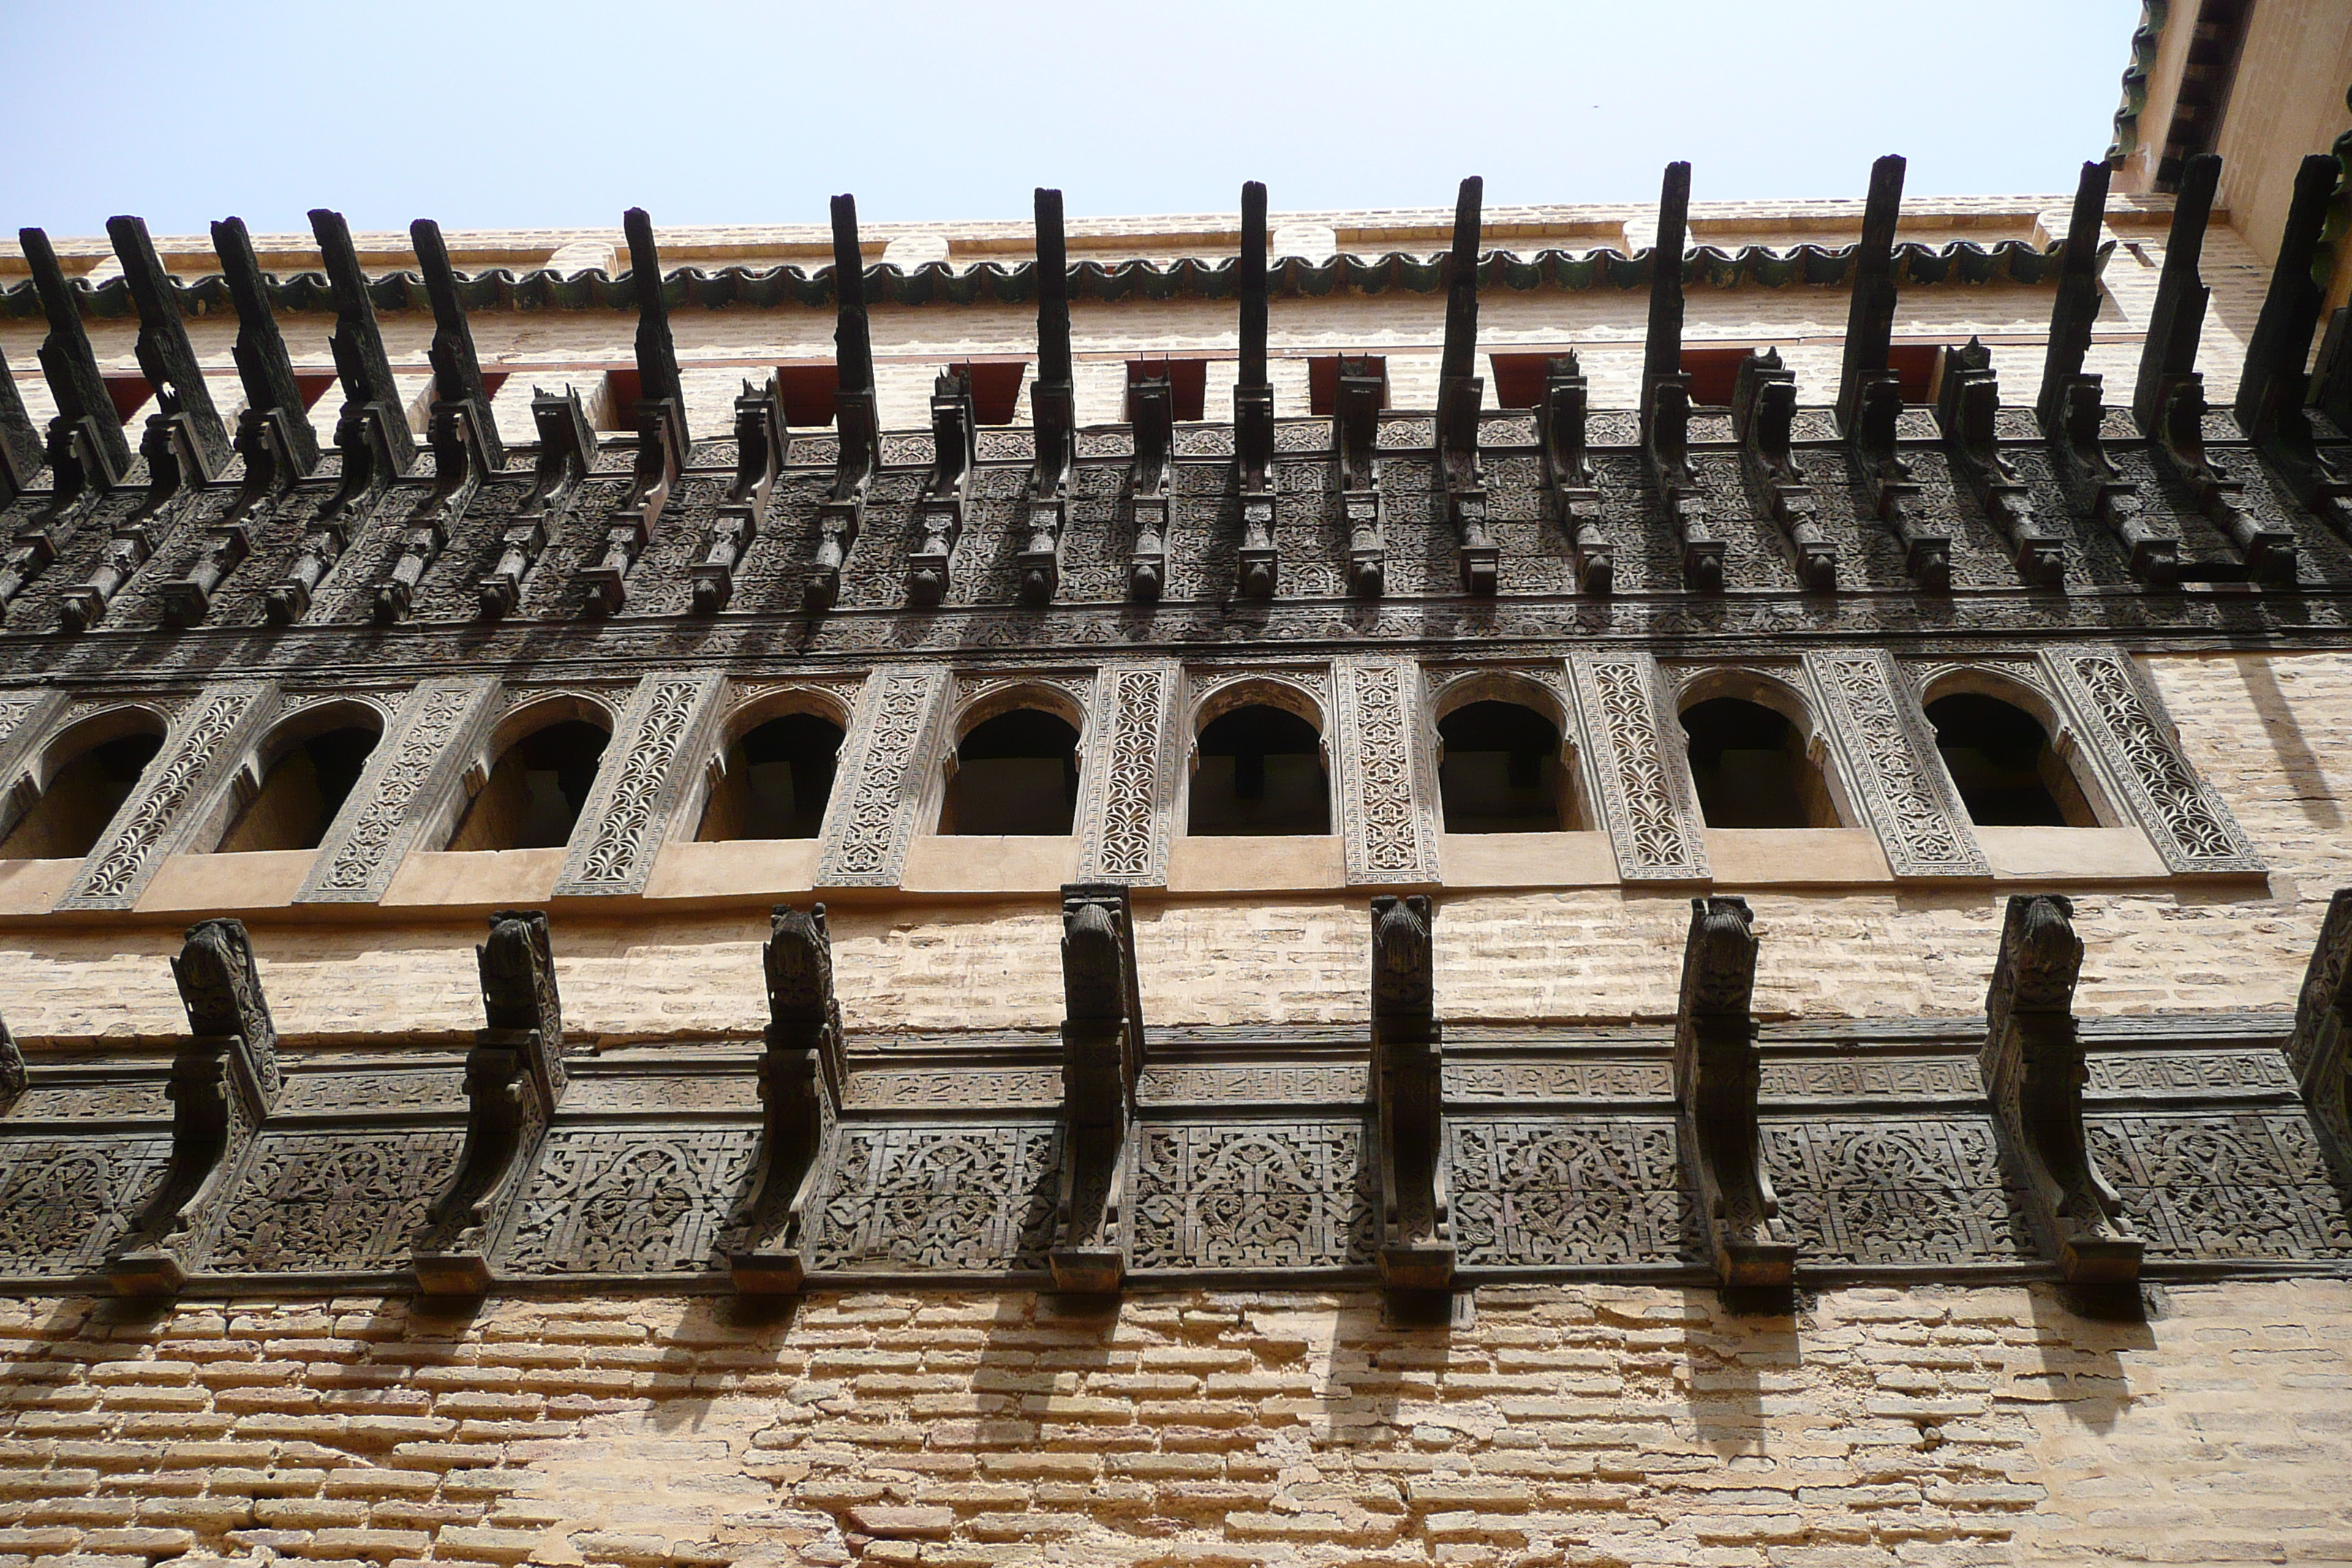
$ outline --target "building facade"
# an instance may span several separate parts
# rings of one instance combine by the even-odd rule
[[[1045,190],[1029,223],[760,228],[355,236],[330,211],[304,236],[46,237],[0,254],[0,1556],[59,1568],[285,1560],[404,1564],[2277,1562],[2347,1558],[2352,1348],[2351,951],[2352,363],[2337,306],[2344,114],[2294,116],[2274,17],[2215,1],[2148,9],[2114,154],[2058,197],[1906,201],[1891,157],[1853,203],[1717,204],[1676,163],[1654,208],[1553,205],[1287,214],[1069,223]]]

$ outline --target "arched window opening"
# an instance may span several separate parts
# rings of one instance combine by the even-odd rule
[[[1313,725],[1294,713],[1268,705],[1251,705],[1228,711],[1211,721],[1199,732],[1198,766],[1192,779],[1188,830],[1193,836],[1267,835],[1321,836],[1330,833],[1329,782],[1321,754],[1320,737]]]
[[[1807,754],[1803,734],[1785,716],[1759,703],[1729,697],[1699,701],[1681,714],[1687,738],[1690,766],[1706,826],[1720,829],[1775,829],[1838,826],[1837,817],[1820,772]]]
[[[88,748],[55,773],[41,796],[0,845],[0,858],[79,858],[91,853],[108,823],[131,794],[147,765],[162,749],[161,732],[141,731],[116,737]]]
[[[1984,826],[2095,826],[2097,820],[2074,775],[2055,752],[2042,723],[2020,707],[1989,695],[1963,691],[1927,703],[1926,712],[1936,731],[1938,750],[1973,823]]]
[[[446,848],[455,851],[558,847],[567,843],[590,791],[609,735],[604,729],[582,720],[567,720],[543,727],[511,744],[494,765],[487,784],[471,803]]]
[[[984,721],[968,731],[958,750],[956,769],[949,783],[939,830],[942,835],[1067,836],[1072,832],[1078,788],[1077,731],[1055,714],[1020,708]]]
[[[227,829],[216,847],[219,853],[318,848],[356,783],[380,736],[374,729],[351,725],[315,735],[288,749],[269,768],[259,790]]]
[[[819,835],[835,779],[838,750],[845,736],[841,727],[823,717],[803,713],[778,718],[753,728],[727,750],[721,779],[714,785],[698,837],[702,841],[813,838]]]
[[[1575,826],[1573,803],[1560,759],[1561,739],[1558,725],[1530,707],[1500,700],[1467,703],[1442,718],[1438,727],[1444,748],[1439,772],[1444,831],[1455,834],[1471,834],[1564,831]]]

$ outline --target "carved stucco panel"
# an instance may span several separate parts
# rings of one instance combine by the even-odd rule
[[[720,676],[664,672],[645,676],[624,710],[575,829],[554,889],[557,896],[632,894],[643,889],[678,800],[691,780],[693,761],[705,750],[706,737],[716,722]]]
[[[817,882],[820,887],[896,886],[935,769],[943,711],[949,691],[949,674],[939,668],[894,667],[874,672],[857,700],[822,841]]]
[[[1991,868],[1969,826],[1966,809],[1943,766],[1923,711],[1898,679],[1891,658],[1881,651],[1807,654],[1804,660],[1854,803],[1874,830],[1895,878],[1989,877]]]
[[[177,847],[189,822],[200,815],[194,808],[206,799],[279,707],[275,685],[266,681],[241,681],[213,688],[182,710],[162,750],[98,841],[98,847],[58,903],[59,910],[119,910],[132,907],[163,858]]]
[[[1424,744],[1418,667],[1402,661],[1350,661],[1339,666],[1339,693],[1333,757],[1339,787],[1339,824],[1349,884],[1422,883],[1437,879],[1433,813],[1435,784],[1431,749]]]
[[[422,820],[455,784],[498,710],[500,683],[496,677],[439,678],[423,682],[402,705],[396,721],[370,755],[362,774],[328,832],[296,902],[374,902],[382,897],[415,839]]]
[[[1081,806],[1085,848],[1082,875],[1086,879],[1157,887],[1166,882],[1176,767],[1171,720],[1180,668],[1171,660],[1107,665],[1097,673]]]
[[[1678,727],[1654,658],[1646,653],[1574,656],[1570,667],[1582,734],[1602,824],[1610,834],[1621,877],[1625,880],[1696,881],[1710,876],[1700,815]]]

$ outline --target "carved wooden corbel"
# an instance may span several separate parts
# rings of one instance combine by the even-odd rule
[[[1123,1155],[1143,1058],[1144,1038],[1129,891],[1124,885],[1092,883],[1064,886],[1062,953],[1066,1004],[1063,1039],[1065,1148],[1057,1207],[1056,1241],[1048,1259],[1058,1289],[1102,1294],[1118,1289],[1125,1271]]]
[[[837,304],[835,423],[838,435],[835,477],[829,495],[819,504],[817,548],[803,589],[804,605],[811,610],[827,609],[838,595],[840,575],[862,524],[871,485],[881,465],[879,418],[875,398],[869,322],[864,289],[863,251],[858,240],[854,196],[844,194],[832,199],[831,210],[835,258],[833,274]],[[973,443],[968,389],[964,399],[963,484],[968,489]],[[934,432],[942,438],[939,397],[933,396]],[[963,494],[959,490],[956,521],[960,529]]]
[[[1261,182],[1247,182],[1242,191],[1242,242],[1238,263],[1239,360],[1234,397],[1236,486],[1239,499],[1241,534],[1237,555],[1236,595],[1245,599],[1270,600],[1276,591],[1280,558],[1275,534],[1275,495],[1271,478],[1275,443],[1274,396],[1267,366],[1268,319],[1266,189]]]
[[[1448,300],[1437,408],[1434,465],[1435,481],[1444,499],[1447,518],[1455,531],[1460,575],[1465,593],[1491,596],[1497,589],[1498,552],[1489,527],[1486,497],[1477,457],[1484,379],[1474,374],[1477,321],[1477,270],[1483,180],[1475,176],[1461,182],[1452,246],[1444,259]]]
[[[235,919],[205,920],[190,929],[173,969],[189,1022],[190,1036],[174,1058],[168,1092],[173,1106],[172,1150],[161,1184],[133,1221],[105,1270],[117,1293],[131,1296],[175,1294],[198,1263],[191,1248],[208,1210],[239,1164],[257,1128],[272,1109],[280,1085],[274,1029],[246,928]]]
[[[33,426],[4,353],[0,353],[0,506],[11,505],[33,490],[45,462],[41,436]]]
[[[1456,1253],[1450,1228],[1448,1184],[1443,1151],[1442,1026],[1434,1016],[1433,946],[1434,907],[1427,895],[1381,896],[1372,900],[1371,1022],[1373,1083],[1378,1119],[1379,1163],[1382,1206],[1379,1261],[1384,1286],[1393,1290],[1444,1290],[1452,1286]]]
[[[1681,549],[1681,569],[1685,586],[1692,592],[1716,593],[1723,591],[1726,544],[1709,521],[1704,495],[1688,458],[1689,380],[1680,364],[1685,301],[1682,272],[1690,186],[1690,164],[1679,162],[1667,164],[1663,184],[1656,240],[1651,251],[1652,272],[1639,416],[1643,459],[1666,510],[1672,515]]]
[[[501,470],[505,458],[453,268],[437,224],[421,218],[410,226],[412,237],[436,320],[436,331],[428,351],[435,383],[426,434],[435,458],[435,488],[407,518],[401,549],[385,578],[377,586],[373,617],[380,624],[398,623],[411,612],[415,590],[467,510],[486,478]]]
[[[763,1124],[758,1163],[730,1225],[740,1228],[741,1247],[729,1258],[734,1286],[743,1294],[796,1294],[805,1282],[807,1222],[826,1142],[837,1120],[845,1080],[841,1017],[833,983],[833,962],[824,905],[817,903],[805,914],[788,906],[776,906],[763,955],[770,1014],[759,1073]]]
[[[1808,592],[1829,593],[1836,591],[1837,549],[1823,531],[1812,489],[1795,459],[1790,441],[1796,398],[1795,376],[1784,365],[1775,348],[1746,355],[1738,368],[1732,407],[1735,432],[1740,443],[1744,478],[1761,506],[1778,525],[1793,555],[1799,581]]]
[[[116,595],[148,562],[186,502],[226,467],[231,456],[230,440],[215,409],[160,258],[141,218],[117,216],[107,224],[141,322],[134,350],[142,374],[153,389],[157,410],[147,421],[139,449],[148,464],[149,486],[142,502],[116,525],[106,555],[84,582],[67,590],[60,605],[60,623],[70,631],[85,630],[100,621]]]
[[[51,474],[52,492],[48,503],[17,530],[0,565],[0,616],[27,585],[53,563],[65,538],[99,499],[120,486],[131,462],[127,440],[90,347],[75,295],[43,230],[20,228],[20,241],[47,323],[47,333],[37,354],[58,411],[47,426],[45,458]]]
[[[2352,540],[2352,481],[2316,447],[2306,408],[2310,379],[2305,368],[2324,304],[2325,291],[2314,269],[2342,167],[2334,153],[2315,153],[2305,158],[2298,169],[2269,288],[2248,344],[2234,408],[2241,426],[2302,505],[2342,536]]]
[[[1164,373],[1129,384],[1128,412],[1135,451],[1129,472],[1129,499],[1134,531],[1129,567],[1129,596],[1145,603],[1159,601],[1165,586],[1173,437],[1173,383]]]
[[[1026,542],[1017,557],[1019,602],[1034,607],[1050,604],[1058,586],[1058,561],[1076,456],[1076,423],[1062,197],[1060,191],[1039,188],[1035,194],[1038,309],[1038,374],[1031,393],[1035,452],[1026,503]]]
[[[2000,397],[1989,351],[1974,337],[1958,350],[1945,348],[1937,413],[1953,468],[1997,530],[2009,542],[2021,580],[2032,586],[2055,587],[2063,582],[2065,562],[2063,541],[2038,518],[2027,487],[2000,450],[1997,424]]]
[[[950,584],[954,556],[971,497],[976,469],[976,426],[970,377],[967,372],[952,371],[937,376],[930,405],[933,428],[934,465],[915,508],[918,542],[909,552],[907,564],[907,593],[910,605],[933,608],[942,602]],[[825,543],[821,540],[818,559],[824,560]],[[821,513],[821,531],[828,514]]]
[[[2324,1131],[2330,1153],[2341,1171],[2352,1175],[2352,889],[2337,890],[2332,897],[2301,988],[2294,1025],[2284,1050],[2306,1106]]]
[[[457,1172],[449,1187],[433,1203],[415,1247],[413,1265],[420,1290],[436,1295],[479,1295],[491,1283],[488,1258],[535,1163],[549,1124],[566,1088],[565,1045],[546,916],[539,911],[502,911],[491,917],[489,941],[477,950],[486,1021],[466,1059],[468,1119]]]
[[[610,616],[626,605],[625,576],[646,547],[689,459],[692,447],[664,291],[664,279],[649,216],[642,208],[630,208],[624,216],[638,310],[635,348],[639,396],[632,412],[638,439],[629,490],[607,520],[604,553],[579,574],[587,590],[585,607],[590,616]]]
[[[1381,489],[1382,464],[1378,448],[1379,415],[1386,385],[1384,370],[1376,372],[1369,358],[1342,357],[1338,363],[1331,442],[1333,456],[1331,489],[1337,494],[1348,539],[1349,591],[1357,597],[1379,597],[1384,590],[1384,500]]]
[[[1749,907],[1741,897],[1694,898],[1682,976],[1672,1066],[1685,1160],[1692,1175],[1699,1215],[1721,1282],[1727,1288],[1784,1288],[1791,1284],[1798,1247],[1761,1159],[1758,1108],[1760,1072],[1751,1002],[1758,950]]]
[[[387,487],[415,466],[415,446],[382,341],[364,275],[341,215],[326,208],[309,214],[335,304],[337,321],[330,343],[343,396],[335,435],[341,463],[336,492],[314,512],[284,576],[267,592],[265,612],[273,625],[291,625],[307,614],[317,588],[342,556],[353,531],[364,522]]]
[[[524,580],[572,507],[595,463],[599,444],[576,389],[567,384],[560,395],[533,387],[532,416],[540,437],[532,487],[502,531],[500,556],[491,570],[476,584],[478,619],[500,620],[519,605]]]
[[[2071,902],[2059,895],[2010,897],[1997,965],[1987,998],[1988,1038],[1980,1055],[1981,1070],[1993,1105],[2018,1154],[2034,1217],[2068,1282],[2080,1285],[2131,1284],[2138,1276],[2143,1244],[2121,1216],[2119,1197],[2096,1169],[2086,1147],[2081,1094],[2088,1071],[2071,1007],[2084,947],[2073,928]]]
[[[776,380],[772,375],[759,388],[746,379],[735,402],[737,472],[705,534],[698,555],[690,567],[693,610],[698,614],[713,614],[726,607],[732,595],[735,571],[759,536],[786,452],[785,423]]]
[[[1875,512],[1905,546],[1906,570],[1921,591],[1942,594],[1950,588],[1950,542],[1948,534],[1912,509],[1920,488],[1898,454],[1897,437],[1903,405],[1898,377],[1890,368],[1892,326],[1899,297],[1893,275],[1893,249],[1906,163],[1892,154],[1874,163],[1861,238],[1854,250],[1849,314],[1836,406],[1837,424],[1854,452]]]
[[[21,1049],[4,1020],[0,1018],[0,1116],[5,1116],[23,1093],[28,1082],[27,1068]]]
[[[1585,436],[1590,390],[1576,353],[1570,351],[1548,362],[1543,398],[1536,409],[1542,484],[1555,518],[1570,546],[1580,591],[1600,596],[1611,594],[1613,584],[1612,547]]]

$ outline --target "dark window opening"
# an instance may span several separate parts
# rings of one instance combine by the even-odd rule
[[[105,374],[102,378],[119,423],[126,423],[153,396],[153,385],[142,374]]]
[[[2097,823],[2087,801],[2038,721],[2012,704],[1979,693],[1959,693],[1936,700],[1925,710],[1936,731],[1938,750],[1973,823],[1985,826],[2095,826]]]
[[[840,726],[815,715],[795,714],[767,721],[751,731],[727,751],[722,776],[713,788],[698,837],[702,841],[811,838],[818,837],[834,784],[838,750],[844,737]]]
[[[1048,712],[1024,709],[1000,714],[972,728],[958,748],[956,771],[949,783],[939,830],[941,835],[1066,836],[1072,832],[1078,787],[1077,731],[1065,720]]]
[[[835,422],[839,379],[837,364],[829,362],[781,364],[776,373],[779,399],[787,426],[795,428],[828,426]]]
[[[139,731],[93,745],[57,772],[40,798],[0,844],[0,859],[78,858],[90,854],[110,821],[131,794],[146,766],[163,747],[160,733]]]
[[[603,397],[590,408],[593,428],[626,433],[635,429],[635,407],[642,395],[641,374],[635,367],[618,367],[607,371],[604,376]]]
[[[1533,709],[1512,702],[1488,700],[1469,703],[1447,715],[1438,724],[1444,749],[1440,767],[1441,801],[1445,832],[1456,834],[1555,832],[1574,826],[1558,726]]]
[[[593,784],[609,734],[594,724],[574,719],[549,725],[513,743],[497,762],[487,784],[470,805],[446,847],[454,851],[557,847],[566,845]]]
[[[1698,702],[1680,716],[1687,736],[1690,768],[1706,824],[1709,828],[1769,829],[1832,827],[1838,825],[1821,774],[1805,752],[1803,737],[1787,717],[1757,703],[1730,697]]]
[[[1496,406],[1505,409],[1535,408],[1541,403],[1551,361],[1559,356],[1549,353],[1493,353],[1488,355],[1492,375],[1492,390]]]
[[[293,378],[303,408],[307,411],[313,409],[322,396],[338,384],[339,377],[333,373],[296,372]]]
[[[1716,407],[1727,407],[1732,402],[1738,368],[1751,352],[1745,347],[1686,347],[1681,351],[1679,363],[1681,371],[1689,377],[1689,395],[1692,404]]]
[[[1311,358],[1308,363],[1310,414],[1328,418],[1335,410],[1343,355],[1323,355]],[[1349,375],[1367,375],[1376,377],[1381,381],[1380,407],[1386,410],[1390,404],[1390,387],[1385,356],[1350,354],[1343,357]]]
[[[1936,395],[1938,367],[1943,351],[1948,345],[1933,343],[1910,343],[1891,345],[1888,352],[1888,368],[1896,374],[1901,398],[1908,405],[1932,405]]]
[[[1178,421],[1198,421],[1204,417],[1207,360],[1199,358],[1153,358],[1128,360],[1126,380],[1129,391],[1122,417],[1132,423],[1132,388],[1139,381],[1162,378],[1171,384],[1171,419]]]
[[[376,730],[350,726],[314,736],[288,750],[270,766],[258,792],[225,833],[216,848],[223,853],[318,848],[354,785],[379,738]]]
[[[957,362],[948,367],[950,374],[962,374],[970,379],[975,420],[978,425],[1009,426],[1014,419],[1021,390],[1029,365],[1024,358],[1008,361]]]
[[[1276,835],[1322,836],[1330,833],[1329,783],[1316,727],[1295,714],[1268,705],[1252,705],[1225,713],[1206,725],[1200,733],[1198,765],[1192,780],[1188,830],[1193,836]]]

